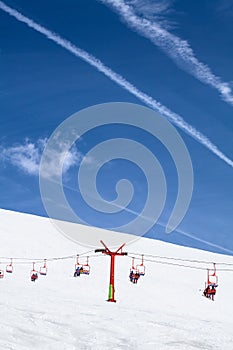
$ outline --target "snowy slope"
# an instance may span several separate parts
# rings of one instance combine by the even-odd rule
[[[206,271],[149,262],[145,262],[147,275],[141,278],[136,286],[127,281],[131,262],[130,257],[118,257],[116,261],[116,295],[117,303],[109,303],[105,301],[108,293],[109,271],[109,256],[94,256],[90,253],[91,275],[73,279],[74,259],[49,261],[47,276],[40,276],[36,284],[30,281],[31,263],[15,264],[13,274],[7,274],[0,281],[0,307],[1,311],[0,328],[0,349],[23,350],[29,349],[52,350],[74,350],[137,349],[141,350],[190,349],[216,349],[233,350],[233,305],[232,300],[233,272],[219,272],[219,285],[215,301],[213,302],[201,296],[200,289],[204,286]],[[79,246],[57,232],[48,219],[4,210],[0,210],[0,243],[1,268],[5,270],[6,262],[5,257],[21,257],[33,259],[39,258],[62,257],[84,252],[89,249]],[[187,259],[195,259],[208,261],[233,263],[233,258],[143,238],[126,246],[125,251]],[[206,267],[204,263],[196,266]]]

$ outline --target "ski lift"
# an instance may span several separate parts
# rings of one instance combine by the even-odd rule
[[[39,270],[40,275],[47,275],[47,272],[46,259],[44,259],[44,265],[40,267],[40,272]]]
[[[82,267],[83,267],[82,272],[84,274],[89,275],[90,273],[89,258],[87,255],[86,264],[83,264]]]
[[[216,288],[218,285],[218,277],[216,273],[216,265],[217,264],[213,263],[213,269],[207,269],[207,280],[205,283],[205,288],[203,292],[203,294],[206,298],[211,299],[214,301],[214,297],[216,293]]]
[[[35,264],[33,261],[33,267],[31,271],[31,281],[34,282],[38,279],[38,273],[35,269]]]
[[[130,271],[129,278],[130,282],[135,283],[133,284],[137,283],[140,276],[140,274],[137,268],[136,266],[135,268],[134,262],[135,258],[133,256],[132,261],[132,265],[130,269]]]
[[[82,264],[79,263],[79,257],[77,254],[76,258],[75,271],[76,272],[79,268],[79,271],[82,267]]]
[[[12,258],[10,264],[9,263],[6,267],[6,272],[8,273],[12,273],[13,271],[13,269]]]
[[[144,276],[145,274],[144,258],[144,255],[142,255],[142,258],[141,263],[136,265],[136,269],[140,275],[140,276]]]
[[[86,264],[83,264],[79,263],[79,255],[76,256],[75,272],[75,274],[78,269],[80,273],[80,274],[84,274],[89,275],[90,273],[89,258],[88,256],[87,259]]]
[[[135,262],[134,264],[135,259],[133,256],[132,261],[132,265],[130,269],[130,273],[137,273],[138,271],[136,267],[135,266]]]
[[[217,264],[213,263],[213,269],[207,269],[207,282],[205,282],[205,289],[208,286],[217,286],[218,284],[218,277],[216,273],[216,265]]]

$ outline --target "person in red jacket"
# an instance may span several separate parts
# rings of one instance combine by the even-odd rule
[[[206,297],[214,301],[214,297],[216,293],[216,289],[217,285],[215,284],[212,284],[208,285],[205,289],[203,293],[205,297]]]
[[[205,297],[210,298],[209,291],[210,293],[210,286],[208,285],[205,289],[203,293]]]
[[[216,293],[216,289],[217,285],[213,285],[215,284],[211,285],[211,288],[209,292],[210,297],[214,302],[214,297]]]
[[[33,272],[31,276],[31,281],[34,282],[35,282],[38,277],[38,274],[35,272]]]

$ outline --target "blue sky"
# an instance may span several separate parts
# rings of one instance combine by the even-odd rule
[[[221,152],[220,156],[196,140],[181,129],[177,128],[191,155],[194,173],[194,190],[190,207],[178,230],[183,231],[165,235],[163,226],[156,224],[146,236],[180,244],[220,252],[233,252],[232,214],[233,210],[233,166],[231,162],[233,158],[233,82],[232,58],[233,54],[233,2],[229,0],[201,1],[152,1],[148,0],[120,1],[111,0],[41,1],[37,3],[25,1],[7,0],[4,4],[14,9],[99,59],[104,64],[123,77],[139,90],[145,93],[182,118],[210,140]],[[0,207],[30,213],[47,216],[40,197],[38,171],[41,154],[47,139],[58,125],[72,114],[84,108],[97,104],[116,101],[143,104],[141,100],[86,62],[5,12],[0,1],[0,116],[1,120],[0,139],[0,194]],[[82,138],[71,152],[71,159],[65,177],[67,187],[77,188],[77,172],[80,159],[91,147],[108,138],[129,137],[142,143],[154,152],[160,161],[166,175],[168,194],[165,207],[159,222],[165,225],[173,206],[177,190],[177,178],[174,165],[168,154],[160,145],[142,132],[120,126],[116,128],[103,128]],[[135,197],[130,205],[130,210],[141,211],[145,200],[146,184],[143,174],[135,165],[122,160],[103,167],[97,179],[98,190],[107,199],[112,200],[116,194],[114,189],[116,181],[123,177],[128,178],[135,185]],[[132,219],[132,215],[126,211],[118,216],[99,214],[85,205],[78,192],[66,189],[66,193],[70,203],[90,224],[102,227],[110,227]],[[143,27],[142,21],[148,21],[149,26]]]

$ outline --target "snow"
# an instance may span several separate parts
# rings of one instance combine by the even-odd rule
[[[203,297],[200,289],[203,289],[207,271],[162,264],[146,261],[146,275],[140,278],[137,285],[129,282],[128,278],[131,260],[128,256],[116,257],[116,303],[107,303],[110,260],[108,256],[90,253],[91,274],[73,278],[75,259],[57,260],[48,262],[48,276],[42,276],[33,284],[30,279],[31,262],[22,264],[14,264],[14,273],[5,275],[0,281],[1,298],[0,303],[1,316],[0,323],[0,349],[23,350],[29,349],[52,350],[101,350],[136,349],[140,350],[193,349],[216,349],[233,350],[233,305],[232,300],[233,272],[219,271],[219,285],[214,303]],[[0,210],[0,233],[1,241],[0,252],[1,268],[4,269],[8,261],[2,257],[42,258],[61,257],[84,253],[90,249],[76,244],[59,233],[48,219],[4,210]],[[233,263],[233,257],[178,246],[154,240],[142,238],[125,246],[125,251],[187,259],[195,259],[213,262],[224,262]],[[188,264],[206,268],[205,264]],[[124,234],[114,234],[121,235],[123,244]],[[82,227],[85,232],[90,228]],[[103,235],[106,240],[106,231]]]

